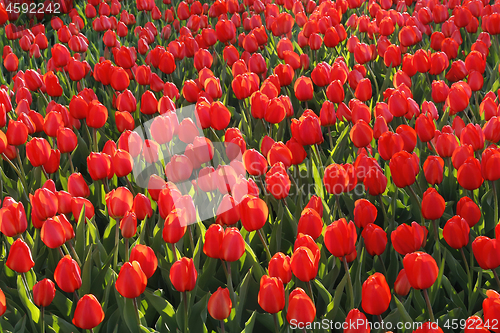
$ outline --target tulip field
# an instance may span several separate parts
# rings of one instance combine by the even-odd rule
[[[499,222],[500,136],[500,1],[476,0],[64,0],[0,0],[0,227],[0,332],[191,333],[214,332],[416,332],[500,332],[500,226]]]

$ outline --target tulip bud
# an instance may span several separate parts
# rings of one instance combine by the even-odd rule
[[[174,263],[171,268],[169,274],[170,280],[176,290],[180,292],[190,291],[194,289],[195,287],[198,274],[194,265],[193,259],[184,257]]]
[[[92,329],[100,324],[103,320],[105,315],[101,305],[94,295],[90,294],[86,294],[78,301],[72,321],[74,325],[80,328],[85,329]]]
[[[25,273],[29,271],[34,265],[34,261],[32,260],[31,251],[27,244],[23,241],[21,239],[17,239],[11,246],[9,252],[5,265],[12,270],[18,273]]]
[[[142,271],[141,266],[137,261],[123,263],[119,273],[117,279],[115,283],[116,290],[124,297],[133,299],[141,295],[144,291],[146,287],[147,283],[147,278],[144,272]]]
[[[219,320],[224,320],[229,317],[231,311],[232,305],[228,289],[219,287],[216,292],[215,292],[210,296],[207,307],[209,313],[214,319]]]
[[[380,315],[385,312],[388,308],[391,300],[391,293],[388,285],[384,275],[378,272],[368,277],[369,278],[362,284],[362,307],[364,311],[370,314],[375,315]]]
[[[36,305],[40,307],[45,307],[49,306],[52,302],[55,296],[56,289],[55,288],[55,284],[51,280],[46,278],[40,281],[33,286],[33,300]]]

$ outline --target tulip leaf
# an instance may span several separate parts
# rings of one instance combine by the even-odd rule
[[[86,242],[85,236],[86,232],[85,208],[85,205],[83,205],[78,220],[76,228],[75,243],[74,247],[77,254],[80,258],[84,257]]]
[[[253,311],[252,314],[248,320],[245,324],[245,328],[240,332],[243,333],[253,332],[254,327],[256,318],[257,311]]]
[[[327,313],[325,317],[326,318],[330,320],[335,320],[337,316],[337,311],[339,310],[342,297],[347,281],[347,275],[345,275],[341,281],[336,287],[333,299],[333,301],[328,304],[327,309]]]
[[[315,285],[319,295],[322,301],[324,302],[325,308],[330,304],[333,298],[331,295],[324,286],[318,279],[314,279],[313,282],[314,286]],[[317,313],[318,317],[320,317],[319,313],[318,315]],[[318,304],[317,307],[318,309]]]
[[[71,320],[71,310],[73,306],[73,302],[65,296],[58,290],[56,289],[55,297],[53,301],[53,303],[64,317],[67,320]]]
[[[408,313],[403,305],[399,300],[397,297],[393,297],[394,300],[397,306],[397,308],[401,316],[402,321],[405,323],[413,323],[413,321],[411,317]]]
[[[93,251],[93,246],[91,245],[88,249],[85,261],[83,265],[82,274],[81,279],[82,277],[82,285],[80,289],[79,290],[80,298],[84,295],[89,293],[91,286],[92,278],[91,274],[92,264],[92,260],[91,255]]]
[[[446,276],[442,276],[442,283],[450,298],[454,305],[462,309],[465,313],[467,312],[467,308],[458,294],[451,284]]]
[[[209,294],[205,292],[205,296],[190,308],[189,319],[189,327],[191,332],[206,332],[207,330],[205,323],[207,319],[207,306],[209,298]]]
[[[147,289],[144,294],[149,303],[153,306],[163,319],[164,323],[168,327],[169,331],[174,332],[178,326],[175,316],[175,311],[172,305],[164,298],[156,295],[151,292]]]
[[[45,314],[44,318],[45,322],[45,325],[52,328],[55,332],[75,332],[79,330],[72,324],[55,315]]]
[[[30,319],[30,323],[33,330],[33,332],[37,332],[36,325],[38,325],[40,317],[40,311],[38,308],[28,296],[26,293],[26,290],[20,274],[18,274],[17,279],[17,288],[19,297],[22,303],[25,307],[27,309],[27,313]]]
[[[135,310],[132,299],[129,299],[121,296],[115,287],[115,297],[117,301],[120,310],[121,316],[126,325],[131,333],[139,333],[142,331],[140,327],[140,323],[137,319],[136,311]]]

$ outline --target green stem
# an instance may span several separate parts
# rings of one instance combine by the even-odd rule
[[[127,184],[130,189],[130,190],[134,197],[136,196],[134,195],[136,195],[132,185],[129,179],[128,180],[128,176],[123,177],[125,178]],[[109,187],[108,190],[106,191],[109,191]]]
[[[188,301],[187,292],[185,291],[181,294],[183,295],[184,303],[184,309],[185,313],[184,318],[184,332],[188,333]]]
[[[332,138],[331,131],[330,127],[332,126],[328,126],[328,130],[329,142],[331,151],[335,150],[334,149],[333,141]]]
[[[125,238],[125,261],[128,262],[129,260],[129,238]]]
[[[193,231],[191,227],[191,225],[189,225],[187,226],[189,237],[191,249],[193,256],[194,256],[195,245],[194,244]]]
[[[312,289],[311,281],[307,281],[307,287],[309,295],[313,303],[314,303],[314,295]]]
[[[273,316],[274,322],[276,333],[280,333],[279,323],[277,315],[277,313],[274,313]]]
[[[70,241],[67,242],[71,252],[74,258],[77,262],[80,267],[82,267],[82,264],[77,253],[76,253],[75,249]]]
[[[117,218],[116,222],[115,235],[115,247],[114,260],[113,267],[116,272],[118,262],[119,248],[119,224],[120,222]]]
[[[42,306],[41,309],[41,333],[45,333],[45,322],[44,317],[45,311],[45,307]]]
[[[354,300],[353,287],[351,278],[349,270],[349,266],[347,262],[346,256],[345,256],[342,258],[347,277],[348,277],[348,288],[350,296],[350,303],[348,308],[349,312],[354,306]]]
[[[460,252],[465,265],[466,270],[468,277],[470,274],[470,270],[467,259],[466,258],[465,254],[462,247],[461,249],[460,247]]]
[[[72,173],[76,173],[75,172],[74,166],[72,160],[71,153],[67,153],[68,155],[69,162],[71,171]]]
[[[21,273],[22,280],[24,285],[27,296],[30,300],[33,300],[32,296],[30,292],[29,285],[27,281],[25,273]]]
[[[388,276],[387,272],[384,261],[381,255],[379,255],[378,258],[379,258],[382,265],[383,271],[384,274],[387,279]]]
[[[220,321],[221,325],[221,332],[224,333],[225,333],[224,320],[222,320]]]
[[[262,230],[260,229],[256,231],[264,247],[267,257],[269,263],[272,257],[267,243],[262,233]]]
[[[228,272],[227,279],[227,283],[229,290],[231,299],[233,304],[236,304],[236,301],[235,294],[232,281],[231,268],[231,263],[229,262],[227,262],[227,274]]]
[[[174,243],[171,243],[173,255],[174,255],[174,261],[175,263],[178,259],[177,255],[177,251]]]
[[[135,311],[136,318],[138,323],[139,327],[141,326],[140,319],[139,311],[138,306],[137,298],[133,298],[133,303]]]
[[[430,301],[428,294],[427,289],[424,289],[423,292],[427,307],[429,312],[430,319],[433,323],[435,321],[433,312]]]
[[[97,129],[95,128],[94,127],[92,131],[93,141],[94,151],[97,152],[98,152],[97,134]]]
[[[498,286],[500,289],[500,280],[498,276],[498,275],[494,269],[492,269],[492,271]]]

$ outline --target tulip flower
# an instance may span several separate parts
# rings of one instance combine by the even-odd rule
[[[367,225],[375,222],[377,215],[377,210],[375,206],[369,201],[365,199],[359,199],[355,201],[354,210],[354,221],[355,225],[359,228],[365,228]]]
[[[5,265],[12,270],[18,273],[25,273],[29,271],[35,264],[33,260],[32,261],[31,251],[27,244],[23,241],[21,239],[17,239],[11,246],[9,252]]]
[[[457,204],[456,213],[467,221],[468,224],[471,228],[478,223],[481,217],[481,212],[479,208],[475,202],[471,198],[467,197],[462,197]]]
[[[310,235],[313,239],[317,239],[321,235],[323,228],[323,221],[321,217],[317,212],[317,211],[311,208],[305,208],[302,212],[298,223],[297,232],[300,233]]]
[[[395,293],[401,296],[407,296],[411,288],[411,286],[408,280],[405,269],[402,269],[399,273],[394,284],[394,289]]]
[[[76,261],[72,259],[70,255],[67,255],[60,260],[54,272],[54,279],[59,288],[67,293],[71,293],[80,288],[82,284],[81,275],[81,271]]]
[[[287,313],[287,321],[292,325],[297,325],[301,327],[305,327],[305,326],[313,321],[316,315],[316,308],[310,297],[306,293],[302,288],[296,288],[290,293],[289,297]]]
[[[232,306],[232,302],[229,295],[229,291],[227,288],[223,288],[219,287],[216,292],[215,292],[210,296],[207,307],[209,313],[214,319],[223,321],[229,317],[231,310]]]
[[[194,265],[193,259],[183,257],[172,265],[169,275],[171,281],[175,289],[180,292],[184,292],[193,290],[196,284],[197,276],[198,274]]]
[[[284,284],[288,284],[292,277],[291,258],[280,252],[277,252],[272,258],[269,262],[269,266],[268,268],[269,272],[269,276],[274,277],[280,278]]]
[[[36,283],[33,287],[33,300],[36,305],[40,307],[45,307],[49,306],[52,302],[55,296],[56,291],[54,282],[46,278]]]
[[[142,270],[140,264],[136,261],[131,262],[126,262],[121,268],[117,279],[115,283],[116,290],[124,297],[133,299],[141,295],[144,291],[146,287],[147,283],[147,278]]]
[[[158,264],[158,260],[153,250],[149,247],[141,244],[137,244],[131,251],[130,256],[130,261],[132,262],[136,261],[140,264],[141,268],[148,279],[153,275],[157,268]]]
[[[285,303],[285,292],[282,280],[279,278],[263,275],[260,281],[260,286],[258,296],[258,302],[263,310],[269,313],[275,314],[284,309]]]
[[[3,206],[0,210],[0,230],[5,236],[9,237],[13,237],[20,234],[24,233],[26,230],[28,225],[25,211],[24,206],[21,202],[16,202],[13,200],[8,205],[6,197]]]
[[[108,208],[108,213],[112,218],[117,219],[123,218],[126,214],[126,213],[130,211],[132,207],[134,198],[132,194],[128,188],[124,187],[118,187],[120,188],[114,189],[106,194],[106,204]]]
[[[306,246],[301,246],[294,250],[290,263],[292,271],[297,278],[302,281],[307,282],[314,279],[317,274],[320,255],[319,248],[314,252]]]
[[[370,328],[369,323],[366,317],[362,312],[355,308],[350,310],[345,320],[344,325],[345,329],[342,331],[345,333],[370,333]]]
[[[370,223],[364,228],[362,232],[362,236],[365,242],[366,249],[369,254],[373,256],[377,255],[379,256],[385,251],[387,244],[387,235],[385,231],[380,227],[376,224]]]
[[[380,273],[375,273],[369,277],[362,285],[362,307],[364,311],[370,314],[375,315],[380,315],[385,312],[388,308],[391,300],[391,293],[388,285],[384,275]]]
[[[85,294],[77,303],[72,322],[76,326],[83,329],[92,329],[100,324],[103,320],[105,316],[104,312],[99,302],[94,295],[90,294]]]
[[[410,227],[408,224],[402,224],[395,229],[391,234],[391,241],[394,248],[399,254],[404,255],[409,253],[414,252],[421,248],[426,240],[427,236],[427,230],[424,226],[420,226],[417,222],[412,222]]]
[[[434,318],[426,289],[430,288],[433,285],[437,278],[439,271],[437,264],[433,257],[426,253],[422,252],[413,252],[404,256],[403,265],[406,272],[409,283],[415,289],[424,289],[424,294],[430,314],[430,320],[434,322]]]

